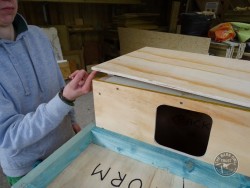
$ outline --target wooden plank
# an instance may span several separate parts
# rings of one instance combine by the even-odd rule
[[[246,187],[250,185],[249,177],[244,176],[237,173],[230,177],[224,177],[216,173],[213,165],[206,163],[200,161],[199,158],[192,159],[192,158],[167,150],[163,148],[153,146],[130,138],[119,134],[102,129],[95,128],[92,130],[93,136],[93,143],[104,147],[121,154],[142,162],[156,167],[170,172],[172,174],[183,177],[183,187],[192,187],[192,182],[197,182],[194,186],[197,186],[197,183],[208,187],[216,187],[220,188],[229,187],[237,187],[244,186]],[[116,125],[119,126],[120,122]],[[166,185],[161,187],[167,187]]]
[[[69,62],[65,60],[66,61],[58,63],[60,69],[62,73],[64,79],[70,78],[69,77],[69,76],[71,73]]]
[[[179,16],[180,6],[181,3],[178,1],[172,1],[171,17],[170,20],[169,32],[172,33],[176,33],[177,28],[177,24]]]
[[[90,187],[101,187],[105,188],[114,187],[130,187],[134,186],[138,187],[153,188],[157,187],[182,188],[183,186],[183,179],[168,172],[143,163],[119,154],[101,147],[94,144],[91,144],[76,160],[72,162],[70,166],[61,173],[48,187],[54,188],[73,187],[79,188]],[[203,187],[203,186],[193,183],[197,187]]]
[[[159,14],[153,13],[126,13],[121,15],[115,16],[113,18],[113,22],[119,27],[125,27],[141,29],[151,30],[155,30],[159,29],[159,27],[157,23],[157,21],[159,18]]]
[[[216,156],[223,152],[227,151],[236,155],[240,164],[237,172],[250,176],[250,169],[248,168],[250,148],[248,146],[250,142],[249,133],[250,135],[250,128],[249,124],[250,118],[250,110],[214,103],[216,102],[205,101],[198,99],[192,99],[184,94],[166,94],[161,87],[157,92],[154,87],[153,90],[148,87],[143,86],[141,89],[139,86],[139,82],[135,85],[130,85],[111,83],[108,80],[104,81],[95,80],[93,84],[94,92],[95,114],[97,126],[107,129],[150,144],[160,146],[155,141],[154,134],[155,136],[156,111],[157,107],[164,104],[182,109],[203,113],[209,115],[213,121],[208,144],[207,149],[204,156],[196,158],[208,163],[213,164]]]
[[[80,50],[76,50],[66,51],[65,50],[63,56],[65,60],[67,60],[71,63],[76,64],[78,70],[79,69],[85,69],[86,71],[86,65],[83,57],[83,53],[84,49]]]
[[[191,36],[176,34],[162,32],[143,30],[131,28],[118,28],[120,45],[120,54],[123,55],[130,52],[137,50],[146,46],[151,47],[155,47],[159,48],[176,50],[190,52],[205,54],[208,54],[208,51],[210,44],[211,39],[202,37]]]
[[[44,161],[26,175],[12,187],[15,188],[43,188],[50,184],[50,182],[54,180],[73,160],[77,158],[78,155],[88,147],[91,142],[92,144],[92,138],[91,131],[95,125],[93,124],[89,124],[89,125],[85,127],[83,131],[80,132],[66,143],[57,150]]]
[[[247,107],[250,107],[250,65],[247,61],[208,56],[206,55],[183,52],[147,47],[98,65],[91,69],[114,75],[120,76],[153,84],[202,96],[230,103]]]

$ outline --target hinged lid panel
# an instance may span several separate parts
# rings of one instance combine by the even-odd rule
[[[238,60],[193,53],[147,47],[141,49],[119,57],[93,67],[93,70],[124,77],[161,86],[202,96],[230,103],[247,107],[250,107],[250,65],[248,61]]]

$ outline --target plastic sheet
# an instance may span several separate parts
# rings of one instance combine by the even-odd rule
[[[229,40],[231,40],[235,38],[236,34],[234,31],[233,26],[232,27],[231,23],[222,23],[212,28],[208,31],[208,37],[217,42],[223,42]]]

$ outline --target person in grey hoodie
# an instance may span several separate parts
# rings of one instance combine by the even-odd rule
[[[59,68],[50,42],[41,29],[35,26],[28,25],[22,16],[17,13],[17,0],[0,0],[0,164],[11,185],[16,182],[30,171],[37,162],[45,159],[58,148],[73,136],[75,131],[81,130],[75,120],[73,108],[75,99],[91,91],[91,84],[96,72],[88,74],[83,70],[78,70],[71,75],[71,80],[66,86]]]

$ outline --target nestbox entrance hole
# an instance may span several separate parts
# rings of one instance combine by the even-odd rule
[[[157,107],[156,122],[155,139],[157,143],[166,147],[189,154],[195,156],[203,156],[206,152],[212,125],[212,119],[209,115],[202,113],[188,110],[166,105],[161,105]]]

